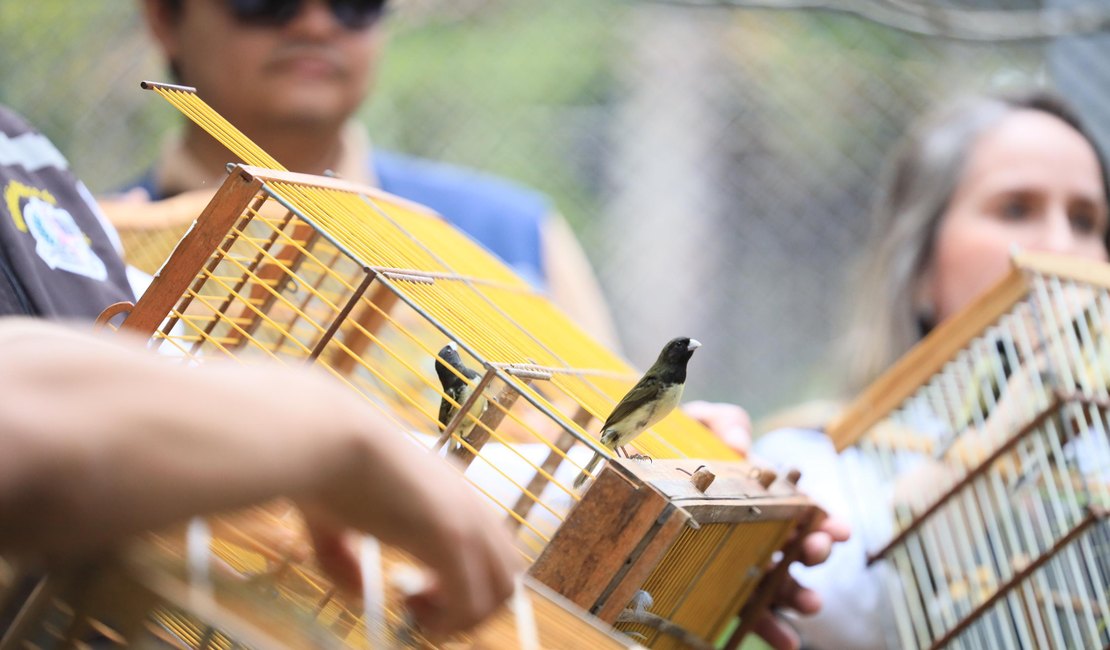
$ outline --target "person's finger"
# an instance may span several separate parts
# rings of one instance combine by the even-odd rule
[[[830,535],[835,542],[843,542],[848,540],[851,535],[851,529],[850,525],[847,521],[835,517],[829,516],[822,521],[818,529]]]
[[[405,603],[417,626],[425,635],[434,636],[446,633],[441,631],[450,627],[443,622],[446,605],[440,591],[434,587],[407,597]]]
[[[813,566],[823,563],[828,559],[836,543],[847,541],[850,537],[850,526],[846,521],[832,517],[828,517],[823,519],[820,525],[803,540],[801,556],[798,561],[807,566]]]
[[[410,599],[410,605],[419,624],[433,636],[447,635],[470,628],[489,614],[500,601],[495,598],[491,584],[489,567],[492,551],[485,536],[446,533],[441,540],[443,544],[442,552],[436,554],[430,567],[435,573],[436,579],[433,588]]]
[[[360,565],[355,552],[352,547],[343,527],[339,526],[327,517],[305,509],[305,521],[316,555],[317,562],[339,587],[352,593],[360,593],[362,588]]]
[[[774,602],[779,606],[788,608],[804,615],[812,615],[820,611],[823,603],[820,595],[816,592],[801,585],[793,577],[787,577],[780,586]]]
[[[801,563],[807,566],[814,566],[822,563],[828,558],[831,553],[833,545],[833,538],[826,532],[822,530],[817,530],[807,535],[802,542],[802,551],[800,559]]]
[[[724,403],[714,403],[697,400],[683,405],[683,411],[707,427],[728,446],[739,453],[747,455],[751,444],[751,420],[749,414],[742,408],[736,405]]]
[[[761,638],[769,645],[776,650],[797,650],[800,646],[800,639],[795,631],[781,619],[771,612],[765,612],[753,626],[752,631]]]

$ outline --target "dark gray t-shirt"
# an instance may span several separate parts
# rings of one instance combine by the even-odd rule
[[[114,302],[134,300],[127,282],[125,270],[92,197],[85,186],[69,171],[67,161],[50,141],[15,113],[0,105],[0,316],[22,314],[49,318],[92,319]]]

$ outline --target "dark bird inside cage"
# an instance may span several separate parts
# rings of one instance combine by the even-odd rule
[[[619,402],[603,424],[599,442],[615,452],[631,442],[645,430],[661,420],[678,405],[681,399],[686,378],[687,364],[693,353],[702,344],[696,340],[685,336],[670,340],[664,347],[656,361],[633,387]],[[596,453],[575,481],[574,486],[580,488],[603,457]]]
[[[459,409],[468,400],[479,377],[478,373],[464,364],[453,343],[449,343],[440,350],[435,361],[435,368],[445,396],[441,399],[438,417],[439,423],[445,431]],[[458,425],[455,432],[459,440],[467,440],[477,421],[485,412],[488,406],[488,401],[483,394],[475,401],[469,412],[470,417],[465,417]],[[461,448],[462,442],[457,442],[451,449]]]

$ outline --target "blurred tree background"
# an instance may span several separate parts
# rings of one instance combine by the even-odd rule
[[[931,0],[809,3],[829,7],[856,7],[898,29],[843,11],[774,8],[782,0],[725,4],[702,1],[590,0],[397,0],[388,19],[392,38],[373,99],[361,113],[377,145],[472,166],[515,179],[551,194],[581,236],[614,309],[629,359],[646,368],[664,341],[679,334],[700,338],[706,348],[692,365],[687,397],[739,401],[757,417],[836,389],[838,374],[834,358],[845,279],[866,232],[868,202],[885,153],[906,124],[931,105],[971,91],[1035,84],[1055,86],[1076,102],[1102,135],[1110,131],[1110,45],[1096,27],[1106,27],[1105,3],[1080,0]],[[0,100],[24,114],[57,143],[93,190],[106,193],[137,175],[152,161],[164,132],[180,123],[175,111],[137,86],[142,79],[168,80],[139,18],[137,2],[122,0],[0,0]],[[1074,19],[1073,8],[1092,14],[1071,34]],[[1043,36],[1050,25],[1062,35]]]

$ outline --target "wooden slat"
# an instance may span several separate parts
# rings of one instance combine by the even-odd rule
[[[1054,397],[1053,402],[1026,425],[1021,428],[1000,445],[985,459],[976,465],[961,478],[933,500],[927,508],[913,514],[913,521],[899,532],[877,552],[868,555],[867,564],[870,565],[885,557],[894,549],[902,546],[907,538],[923,526],[946,504],[960,494],[977,479],[995,469],[995,462],[1008,453],[1027,437],[1036,434],[1048,419],[1059,414],[1065,404],[1059,397]]]
[[[591,609],[618,573],[624,569],[633,552],[657,525],[659,518],[668,504],[665,498],[653,489],[634,484],[613,468],[606,464],[581,500],[568,514],[564,522],[529,570],[529,574],[584,609]]]
[[[358,324],[362,329],[353,325],[343,329],[338,338],[351,353],[346,353],[342,347],[337,347],[329,355],[328,364],[342,375],[349,375],[357,366],[355,358],[362,358],[373,342],[362,330],[375,337],[387,322],[386,317],[397,303],[398,299],[395,289],[383,283],[376,283],[371,287],[363,304],[354,310],[353,322]]]
[[[460,462],[463,468],[469,467],[474,459],[491,437],[490,431],[495,431],[506,415],[511,409],[520,395],[519,389],[512,385],[506,385],[490,403],[485,412],[470,432],[466,441],[473,450],[462,445],[452,450],[451,455]],[[463,407],[471,406],[482,395],[478,391],[480,384],[472,394],[473,400],[469,400],[461,406],[452,423],[456,421],[461,423],[463,417],[469,417]],[[495,370],[491,369],[487,372],[492,374]],[[523,381],[528,384],[528,379]]]
[[[1027,276],[1020,268],[1014,268],[1006,277],[961,312],[940,325],[867,388],[827,427],[826,431],[838,451],[854,444],[872,426],[889,413],[924,384],[935,374],[960,350],[998,319],[1028,292]]]
[[[617,584],[603,601],[595,605],[595,615],[602,620],[612,624],[627,606],[640,587],[659,564],[664,555],[688,523],[690,517],[680,509],[671,509],[668,517],[632,560],[633,562]]]
[[[1034,572],[1056,557],[1058,553],[1073,542],[1089,528],[1107,517],[1107,511],[1091,505],[1088,509],[1087,516],[1082,519],[1065,535],[1054,543],[1052,547],[997,588],[993,594],[978,604],[972,612],[966,615],[931,646],[931,650],[938,650],[946,646],[976,621],[1000,600],[1030,577]]]
[[[232,174],[225,182],[188,232],[181,240],[159,273],[154,276],[150,286],[120,327],[147,337],[152,335],[192,282],[262,186],[261,181],[250,179],[238,174]]]
[[[1110,290],[1110,264],[1096,263],[1071,256],[1045,253],[1020,253],[1014,257],[1013,262],[1016,267],[1042,275],[1059,277],[1078,282],[1098,286]]]
[[[544,474],[553,476],[565,455],[578,439],[568,431],[563,431],[554,444],[554,449],[550,450],[547,456],[533,476],[513,507],[513,511],[520,519],[510,518],[510,523],[515,527],[520,525],[520,521],[526,520],[532,508],[535,504],[535,499],[531,495],[541,495],[549,481]]]

